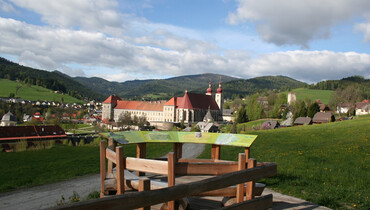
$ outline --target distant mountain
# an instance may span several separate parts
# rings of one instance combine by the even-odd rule
[[[234,94],[238,95],[243,96],[250,94],[252,94],[269,90],[287,90],[306,86],[307,84],[303,82],[284,76],[264,76],[262,77],[258,77],[250,79],[241,79],[227,82],[222,84],[223,93],[225,98],[231,98]],[[198,89],[197,92],[204,92],[204,89]],[[216,90],[216,86],[212,89]]]
[[[0,78],[8,79],[14,81],[16,80],[24,82],[25,84],[29,84],[41,86],[52,90],[56,90],[61,92],[66,93],[76,98],[81,99],[87,97],[93,99],[102,100],[104,97],[100,94],[93,91],[94,89],[87,88],[81,84],[77,82],[67,75],[57,71],[51,72],[32,68],[20,65],[0,57]]]
[[[142,80],[138,80],[128,81],[120,83],[116,82],[110,82],[106,80],[100,78],[92,77],[94,78],[76,77],[74,79],[87,87],[92,88],[99,93],[103,94],[107,97],[111,94],[116,94],[123,98],[130,99],[140,99],[145,98],[150,99],[168,99],[176,95],[182,95],[187,88],[190,91],[196,90],[202,88],[207,89],[209,81],[212,81],[215,85],[221,78],[222,82],[227,82],[235,80],[238,80],[238,78],[226,76],[225,75],[213,74],[207,74],[189,75],[164,79]]]

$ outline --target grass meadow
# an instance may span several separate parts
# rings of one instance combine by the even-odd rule
[[[322,103],[327,104],[329,104],[329,101],[331,96],[334,92],[335,91],[327,90],[308,89],[306,88],[298,88],[290,91],[289,92],[297,93],[296,94],[297,101],[298,100],[302,100],[302,101],[308,98],[312,101],[314,101],[318,99],[320,99]],[[283,92],[286,94],[289,93],[287,92]]]
[[[258,136],[251,148],[251,157],[256,159],[261,162],[276,162],[278,166],[278,175],[274,177],[264,180],[268,187],[283,193],[298,197],[330,208],[339,209],[349,209],[353,208],[366,209],[370,209],[369,198],[370,190],[370,146],[369,142],[370,138],[370,115],[349,121],[336,122],[327,124],[305,126],[268,130],[248,131],[247,134],[256,134]],[[221,150],[221,159],[232,160],[237,160],[238,153],[243,152],[243,148],[229,147],[223,147]],[[200,158],[210,158],[210,146],[207,146]]]
[[[85,175],[99,173],[100,169],[99,160],[99,146],[89,146],[91,145],[80,146],[54,145],[56,146],[50,149],[32,151],[18,152],[10,152],[8,153],[0,152],[0,158],[1,162],[0,167],[0,192],[10,191],[15,189],[40,185],[62,181]],[[147,149],[147,157],[149,158],[160,157],[172,150],[172,144],[166,144],[160,143],[158,144],[148,144]],[[136,156],[136,145],[124,145],[124,155],[133,157]]]
[[[9,97],[9,94],[12,93],[16,94],[16,89],[17,85],[22,85],[22,87],[18,90],[18,92],[16,96],[17,97],[24,99],[35,101],[39,100],[42,101],[46,100],[47,101],[52,101],[61,102],[61,98],[63,97],[64,103],[77,103],[81,104],[85,102],[79,100],[68,95],[64,95],[57,93],[55,93],[51,90],[38,86],[33,85],[29,86],[25,84],[21,84],[20,82],[13,81],[5,79],[0,79],[0,97]]]

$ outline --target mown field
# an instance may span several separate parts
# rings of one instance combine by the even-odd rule
[[[99,147],[87,145],[78,147],[63,145],[57,145],[54,148],[43,150],[20,152],[12,152],[8,153],[0,152],[0,172],[0,192],[10,191],[15,189],[57,182],[74,178],[80,176],[99,173]],[[160,157],[169,152],[173,148],[172,144],[148,144],[147,151],[147,155],[149,158]],[[124,145],[124,155],[134,157],[136,154],[136,145]]]
[[[331,95],[332,95],[334,91],[328,90],[321,90],[302,88],[298,88],[290,91],[289,92],[297,93],[296,94],[297,100],[304,100],[307,98],[308,98],[313,101],[320,99],[322,103],[327,104],[329,103]],[[288,92],[283,92],[286,94],[288,94]]]
[[[54,101],[61,102],[61,98],[63,98],[64,103],[77,103],[81,104],[85,102],[82,101],[65,94],[64,95],[57,93],[55,93],[51,90],[38,86],[28,86],[24,84],[23,85],[21,83],[5,79],[0,79],[0,97],[9,97],[10,92],[11,93],[15,93],[17,98],[18,97],[24,99],[36,101],[36,100],[45,101]],[[22,85],[22,87],[18,90],[17,95],[16,93],[16,89],[17,85]]]
[[[265,180],[268,187],[283,193],[298,197],[325,206],[336,209],[349,209],[353,208],[366,209],[370,209],[369,197],[370,179],[370,142],[370,115],[353,120],[326,124],[296,127],[271,130],[248,131],[247,134],[257,134],[258,137],[251,148],[251,157],[255,158],[259,161],[276,162],[278,166],[278,176]],[[232,147],[223,147],[221,153],[221,158],[229,160],[237,160],[238,153],[243,152],[243,149]],[[201,158],[210,158],[210,148],[208,145]]]

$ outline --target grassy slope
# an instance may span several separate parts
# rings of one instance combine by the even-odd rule
[[[0,167],[0,192],[7,191],[23,187],[27,187],[39,185],[61,181],[89,174],[99,173],[99,147],[93,146],[85,146],[77,147],[62,145],[57,145],[56,147],[48,150],[29,151],[14,153],[0,153],[0,158],[1,162]],[[165,154],[172,149],[172,144],[160,144],[148,144],[147,153],[148,158],[159,157]],[[125,156],[136,157],[136,145],[125,145],[124,148]]]
[[[297,100],[303,100],[307,98],[311,99],[313,101],[320,99],[322,103],[327,104],[328,104],[331,96],[334,91],[328,90],[321,90],[302,88],[299,88],[288,91],[296,93]],[[288,92],[284,92],[286,94],[288,94]]]
[[[51,90],[38,86],[34,86],[28,87],[27,85],[23,85],[18,91],[18,93],[17,97],[24,99],[36,101],[37,100],[45,101],[43,100],[51,101],[55,100],[60,102],[61,98],[62,96],[64,100],[64,103],[80,103],[80,104],[84,103],[83,101],[79,100],[68,95],[63,95],[55,93]],[[5,79],[0,79],[0,97],[9,97],[10,92],[15,94],[17,85],[21,85],[21,83]]]
[[[259,161],[263,161],[276,162],[278,166],[278,176],[266,180],[268,186],[285,194],[289,194],[295,196],[332,208],[353,208],[355,204],[357,208],[366,209],[370,208],[369,200],[370,172],[370,158],[369,154],[370,148],[370,116],[366,116],[355,120],[300,127],[284,128],[274,130],[260,131],[249,131],[248,134],[257,134],[258,138],[252,146],[251,151],[251,157],[255,158]],[[236,160],[238,153],[243,152],[243,148],[225,147],[222,151],[221,155],[222,159]],[[202,154],[202,158],[210,158],[210,147],[206,147],[206,151]]]

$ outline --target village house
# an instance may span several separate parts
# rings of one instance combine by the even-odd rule
[[[364,101],[356,103],[355,114],[358,115],[363,115],[370,114],[370,100],[364,100]]]
[[[17,124],[17,120],[15,116],[16,115],[13,115],[9,110],[9,112],[3,115],[0,126],[16,126]]]
[[[309,117],[298,117],[294,122],[294,124],[295,126],[308,125],[312,124],[312,119]]]
[[[335,121],[335,119],[334,115],[330,112],[317,112],[314,116],[312,120],[313,122],[313,124],[317,124],[333,122]]]

